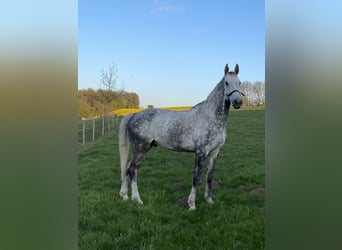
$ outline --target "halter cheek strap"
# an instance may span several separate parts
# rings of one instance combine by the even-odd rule
[[[242,92],[236,89],[232,91],[226,96],[229,97],[234,93],[237,92],[241,95],[244,96],[246,95]]]

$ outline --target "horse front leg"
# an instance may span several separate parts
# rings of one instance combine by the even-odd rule
[[[219,153],[219,149],[216,149],[209,154],[208,159],[207,169],[206,178],[206,186],[204,198],[209,204],[213,204],[214,202],[212,198],[212,194],[211,193],[213,177],[214,173],[214,169],[215,163]]]
[[[203,162],[205,158],[203,153],[200,153],[196,152],[195,159],[195,166],[193,176],[193,183],[192,188],[190,194],[188,198],[189,211],[195,210],[196,208],[195,204],[196,196],[196,191],[198,184],[200,180],[201,171],[202,167],[202,162]]]

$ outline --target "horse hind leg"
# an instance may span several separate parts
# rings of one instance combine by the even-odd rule
[[[122,182],[119,194],[122,198],[124,200],[128,200],[128,190],[129,176],[127,175],[127,171],[130,165],[131,165],[131,161],[129,161],[126,168],[126,176],[125,174],[122,178]]]
[[[134,202],[135,201],[140,204],[143,204],[143,202],[140,197],[140,195],[138,189],[137,180],[138,168],[136,168],[133,170],[134,172],[133,176],[131,175],[129,175],[133,177],[129,177],[131,178],[131,185],[132,193],[131,198]]]
[[[134,154],[130,165],[128,169],[127,170],[127,176],[130,178],[131,182],[131,188],[132,194],[131,198],[134,202],[135,201],[140,204],[143,204],[143,202],[140,196],[138,189],[137,180],[138,170],[141,165],[144,156],[151,147],[151,145],[148,145],[144,147],[139,151],[135,153]]]

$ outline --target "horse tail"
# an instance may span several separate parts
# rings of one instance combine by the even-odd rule
[[[127,115],[129,116],[125,116],[122,120],[119,129],[119,152],[120,156],[121,172],[121,179],[123,182],[126,176],[127,164],[129,151],[130,145],[128,136],[127,125],[132,115]]]

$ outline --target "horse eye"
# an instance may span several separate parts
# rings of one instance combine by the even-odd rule
[[[228,82],[225,82],[226,86],[228,86]]]

